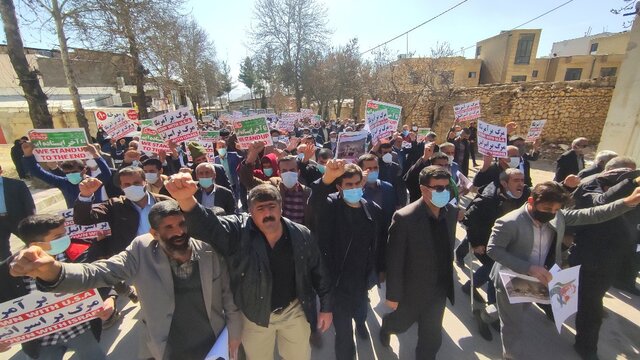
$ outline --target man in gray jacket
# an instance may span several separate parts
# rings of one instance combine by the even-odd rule
[[[188,236],[185,219],[177,203],[171,199],[154,205],[149,214],[150,234],[139,236],[122,252],[108,259],[86,264],[64,264],[56,261],[36,245],[20,252],[11,265],[11,274],[15,276],[30,276],[38,279],[38,287],[46,291],[74,292],[92,288],[113,285],[123,280],[131,279],[136,286],[141,304],[143,328],[139,357],[161,359],[202,359],[207,354],[226,325],[229,332],[229,347],[232,359],[236,358],[242,330],[241,313],[233,302],[227,266],[222,256],[216,253],[210,245]]]
[[[566,226],[584,225],[600,223],[624,214],[640,203],[640,189],[637,189],[629,196],[609,204],[582,210],[561,210],[569,199],[569,194],[556,182],[545,182],[535,186],[527,203],[520,208],[509,213],[497,220],[493,228],[487,247],[487,254],[496,261],[491,275],[495,282],[498,308],[501,324],[501,332],[504,359],[521,359],[523,354],[517,353],[523,351],[522,340],[523,313],[528,304],[510,304],[498,272],[506,268],[521,274],[525,274],[535,277],[545,285],[553,278],[549,270],[554,264],[561,265],[561,248]]]

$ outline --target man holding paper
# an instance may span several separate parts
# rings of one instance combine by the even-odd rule
[[[561,248],[566,226],[573,226],[600,223],[614,218],[631,210],[640,203],[640,189],[637,189],[629,196],[606,205],[580,210],[563,210],[562,207],[569,201],[569,194],[556,182],[545,182],[535,186],[526,204],[519,208],[496,220],[486,249],[487,253],[495,262],[491,275],[496,285],[496,293],[498,309],[501,322],[501,332],[504,359],[521,359],[523,350],[523,312],[529,304],[511,304],[498,273],[505,268],[521,274],[527,274],[546,284],[553,278],[549,270],[553,264],[561,265]]]

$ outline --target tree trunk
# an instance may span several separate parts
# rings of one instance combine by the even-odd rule
[[[88,139],[92,138],[91,137],[89,126],[80,98],[74,73],[70,63],[68,47],[63,22],[61,11],[59,7],[58,0],[51,0],[51,10],[52,16],[55,22],[56,30],[60,47],[62,64],[73,105],[77,122],[80,127],[84,128]]]
[[[342,104],[344,100],[342,99],[338,99],[336,103],[335,114],[336,112],[336,116],[338,119],[341,115]]]
[[[19,79],[19,83],[23,90],[25,98],[28,104],[30,117],[34,128],[53,128],[53,122],[47,106],[47,97],[40,85],[37,72],[30,70],[24,51],[24,47],[21,37],[15,12],[15,8],[12,0],[0,0],[0,10],[7,42],[7,51],[12,65]]]
[[[147,119],[148,117],[146,99],[146,95],[144,89],[145,80],[144,67],[141,62],[137,41],[132,26],[133,19],[131,19],[131,14],[127,5],[119,2],[123,11],[123,23],[126,36],[129,46],[129,52],[133,62],[134,77],[134,81],[136,85],[136,96],[139,115],[139,119]]]

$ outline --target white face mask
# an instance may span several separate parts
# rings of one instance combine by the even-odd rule
[[[519,166],[520,162],[520,157],[510,157],[509,163],[509,167],[512,168],[516,168]]]
[[[279,141],[279,137],[272,137],[272,140],[274,143]]]
[[[144,186],[140,185],[132,185],[123,189],[122,189],[127,199],[131,201],[135,202],[139,201],[145,197],[146,193]]]
[[[148,183],[153,184],[157,182],[159,177],[159,174],[157,173],[145,173],[145,178]]]
[[[392,161],[392,155],[389,153],[388,153],[382,156],[382,158],[383,162],[387,163],[391,163]]]
[[[452,155],[447,155],[448,160],[448,164],[451,165],[452,165],[454,158],[454,156]]]

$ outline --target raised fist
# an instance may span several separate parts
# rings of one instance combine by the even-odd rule
[[[89,177],[81,181],[79,185],[80,195],[84,197],[90,197],[102,186],[102,182],[98,179]]]
[[[166,183],[165,181],[165,187],[171,196],[173,198],[179,202],[183,200],[192,198],[196,192],[198,188],[197,186],[198,182],[194,181],[189,173],[180,172],[180,173],[172,175]]]

